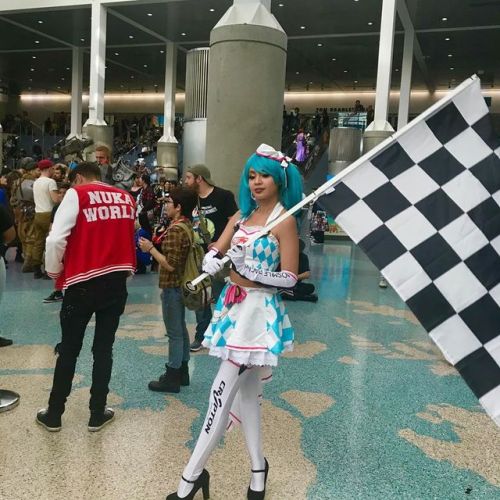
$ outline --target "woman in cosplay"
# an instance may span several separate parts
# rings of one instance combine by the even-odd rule
[[[292,348],[294,334],[283,303],[277,292],[279,288],[293,288],[297,282],[298,254],[297,224],[294,217],[288,217],[269,232],[246,247],[249,238],[302,199],[302,181],[298,169],[281,153],[263,143],[248,160],[241,176],[239,198],[241,210],[234,215],[219,239],[204,258],[203,270],[212,276],[223,268],[221,258],[225,253],[232,261],[230,280],[224,289],[216,305],[211,324],[205,333],[204,346],[209,348],[210,354],[221,358],[221,365],[210,392],[209,408],[193,453],[183,473],[177,492],[169,495],[166,500],[192,499],[198,490],[202,489],[205,500],[209,497],[209,473],[203,468],[229,425],[234,422],[241,423],[251,461],[251,477],[246,498],[253,500],[264,499],[269,466],[263,454],[261,439],[261,407],[262,381],[270,378],[272,367],[277,365],[279,355]],[[279,265],[282,271],[276,272]]]

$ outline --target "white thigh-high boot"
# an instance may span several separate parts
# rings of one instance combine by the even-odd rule
[[[248,368],[248,375],[242,382],[240,388],[239,396],[241,423],[251,461],[251,467],[253,471],[263,471],[265,467],[265,461],[262,448],[261,427],[261,400],[262,390],[261,371],[259,367]],[[253,473],[251,479],[250,488],[255,491],[263,491],[265,487],[265,473]]]
[[[222,361],[220,367],[211,389],[208,411],[195,448],[185,469],[177,491],[178,497],[182,498],[188,496],[194,485],[186,481],[193,481],[200,476],[210,455],[221,439],[225,431],[229,416],[229,412],[235,396],[239,389],[243,380],[247,378],[249,370],[245,367],[241,367],[229,361]]]

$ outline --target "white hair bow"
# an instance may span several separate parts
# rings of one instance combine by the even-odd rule
[[[285,189],[287,186],[287,180],[286,169],[293,159],[285,155],[281,151],[277,151],[271,146],[266,144],[262,144],[257,148],[256,153],[257,155],[271,159],[276,161],[280,163],[282,168],[284,169],[285,179]]]

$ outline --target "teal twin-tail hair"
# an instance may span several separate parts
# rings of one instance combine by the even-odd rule
[[[257,206],[255,200],[252,199],[249,184],[249,172],[251,168],[257,172],[269,174],[274,180],[279,189],[279,195],[281,204],[288,210],[301,201],[303,194],[302,178],[300,172],[294,164],[290,163],[285,169],[280,162],[254,153],[247,161],[243,170],[240,181],[239,196],[239,200],[240,210],[243,217],[248,217]],[[294,215],[298,218],[300,211]]]

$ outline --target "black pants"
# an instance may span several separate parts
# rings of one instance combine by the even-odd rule
[[[92,349],[94,362],[93,364],[91,394],[89,406],[91,412],[102,413],[105,409],[112,368],[112,350],[119,319],[123,312],[127,297],[126,280],[127,272],[114,272],[71,286],[66,290],[60,314],[60,318],[62,333],[62,340],[58,347],[59,354],[54,372],[53,385],[49,400],[49,412],[56,414],[62,414],[65,408],[65,404],[71,390],[76,364],[82,345],[86,327],[95,312],[95,331]]]

